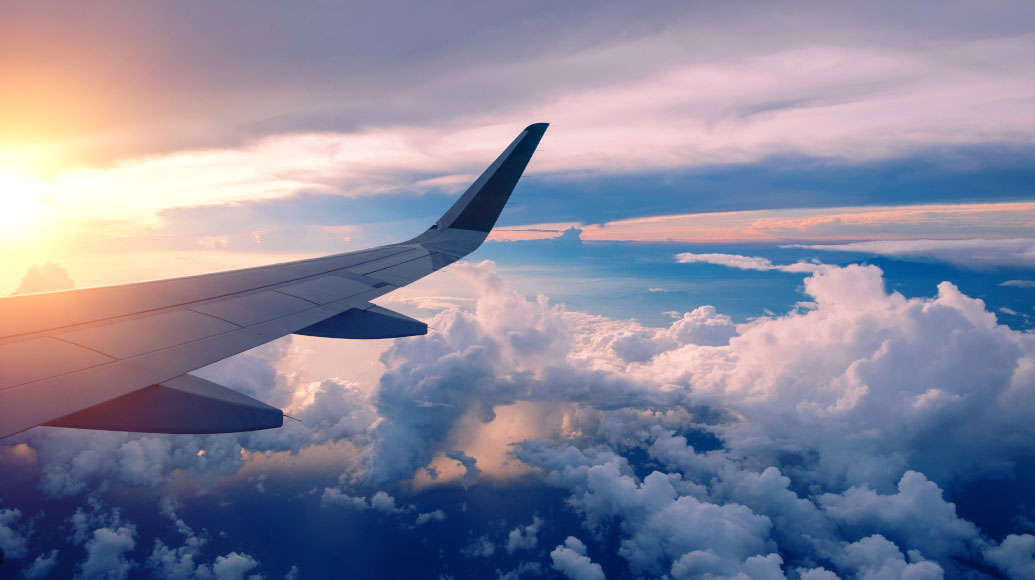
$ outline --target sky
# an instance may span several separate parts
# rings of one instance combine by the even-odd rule
[[[1035,162],[1035,13],[1027,2],[521,2],[94,2],[78,4],[0,0],[0,295],[122,283],[254,266],[402,241],[431,224],[521,130],[534,121],[552,124],[489,240],[469,258],[377,301],[428,323],[428,336],[354,342],[291,335],[195,372],[276,406],[298,419],[277,430],[221,435],[152,435],[37,428],[0,442],[0,578],[291,580],[336,577],[775,580],[1035,579]]]

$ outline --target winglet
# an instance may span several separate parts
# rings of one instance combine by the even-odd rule
[[[467,230],[488,233],[493,227],[547,128],[549,123],[537,123],[528,126],[467,190],[441,218],[436,225],[439,230],[450,229]]]

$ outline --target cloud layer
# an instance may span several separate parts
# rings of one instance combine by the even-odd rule
[[[449,306],[432,320],[429,335],[394,341],[381,355],[385,371],[376,385],[302,381],[283,366],[298,356],[290,341],[280,341],[207,370],[205,375],[294,412],[304,423],[276,431],[223,436],[170,437],[36,430],[20,437],[37,453],[43,490],[57,496],[102,489],[106,481],[137,488],[169,489],[174,473],[203,485],[234,476],[269,454],[305,453],[329,446],[352,458],[338,485],[323,490],[323,509],[375,510],[391,517],[400,530],[452,521],[444,509],[401,505],[386,491],[358,491],[410,480],[428,485],[507,485],[513,476],[533,477],[564,492],[583,529],[536,561],[572,578],[598,578],[606,572],[592,547],[617,534],[617,553],[633,576],[684,578],[953,578],[978,565],[1021,576],[1030,565],[1031,537],[1021,528],[995,539],[962,517],[949,496],[973,482],[1025,475],[1018,467],[1035,453],[1031,416],[1035,375],[1033,336],[1001,326],[983,303],[942,282],[935,297],[908,299],[885,290],[881,271],[874,266],[816,267],[804,281],[807,306],[739,325],[709,307],[699,307],[662,329],[565,310],[542,297],[530,299],[509,288],[488,263],[456,266],[478,295],[472,311]],[[206,540],[176,516],[176,503],[169,499],[161,508],[183,541],[156,540],[146,564],[124,558],[142,539],[136,527],[100,506],[83,512],[78,543],[87,551],[80,573],[106,562],[115,571],[144,565],[172,576],[184,569],[238,572],[255,565],[252,557],[231,553],[205,563],[197,550]],[[497,537],[475,535],[465,550],[481,558],[533,556],[548,522],[532,515]],[[5,510],[5,546],[23,545],[30,534],[20,512]],[[773,266],[743,255],[750,265]]]

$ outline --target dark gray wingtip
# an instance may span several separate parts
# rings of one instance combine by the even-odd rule
[[[437,224],[440,230],[448,228],[489,233],[496,222],[500,214],[538,145],[549,124],[545,123],[535,123],[527,127],[470,187],[442,217]]]

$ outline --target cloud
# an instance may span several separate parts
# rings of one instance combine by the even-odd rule
[[[536,548],[538,544],[538,533],[544,522],[545,521],[535,515],[531,524],[516,527],[509,532],[506,545],[507,554],[511,554],[520,550],[532,550]]]
[[[961,562],[979,561],[994,544],[944,499],[946,486],[1013,473],[1017,461],[1033,451],[1029,420],[1035,349],[1030,336],[1000,325],[981,301],[966,296],[950,283],[939,284],[937,297],[908,299],[885,290],[881,271],[874,266],[821,267],[804,279],[809,308],[733,327],[712,309],[698,309],[663,329],[567,312],[543,301],[514,295],[484,264],[463,269],[480,290],[473,316],[451,308],[436,320],[437,333],[398,342],[383,355],[387,373],[374,397],[385,423],[414,434],[401,440],[389,431],[375,432],[371,468],[394,456],[412,461],[398,476],[410,475],[434,455],[478,438],[477,424],[489,430],[501,411],[519,400],[531,402],[539,436],[516,442],[514,458],[539,470],[546,482],[568,491],[570,504],[596,535],[617,524],[622,538],[619,553],[637,574],[780,577],[786,565],[811,578],[889,573],[939,574]],[[698,329],[697,321],[714,321],[724,336],[713,341],[680,338],[682,328]],[[625,456],[644,451],[656,467],[639,476]],[[718,440],[718,449],[701,451],[703,432]],[[629,336],[652,349],[630,349]],[[392,435],[392,445],[377,446],[384,435]],[[387,405],[388,401],[408,401],[407,406]],[[575,383],[550,377],[580,377]],[[465,455],[482,458],[465,445]],[[833,564],[817,567],[816,557]]]
[[[1023,580],[1030,580],[1035,578],[1035,537],[1029,534],[1017,535],[1011,534],[1004,539],[1001,545],[988,549],[984,555],[987,559],[1012,578]]]
[[[8,559],[18,559],[26,556],[28,551],[28,541],[23,532],[15,528],[17,523],[21,517],[21,511],[17,509],[8,508],[0,509],[0,548]]]
[[[593,562],[586,555],[586,546],[577,538],[569,536],[562,545],[557,546],[550,554],[555,569],[561,572],[567,577],[573,580],[603,580],[605,576],[602,567],[598,564]]]
[[[170,520],[179,534],[183,535],[183,544],[177,548],[170,547],[159,538],[155,538],[153,549],[147,561],[147,565],[151,570],[153,575],[164,580],[185,580],[206,574],[210,569],[200,562],[201,551],[208,542],[208,538],[204,533],[198,534],[179,517],[175,512],[183,506],[175,496],[165,496],[159,502],[159,513]]]
[[[71,289],[75,288],[75,284],[63,267],[58,264],[48,262],[42,265],[35,265],[31,266],[17,288],[13,291],[12,295],[26,294]]]
[[[842,526],[881,532],[885,536],[910,546],[935,559],[946,560],[954,556],[964,558],[972,556],[972,548],[981,545],[981,534],[975,525],[958,517],[954,504],[943,500],[942,490],[922,474],[908,470],[899,482],[897,493],[893,495],[881,495],[866,486],[852,487],[839,494],[825,494],[817,498],[827,515]]]
[[[429,464],[437,453],[457,448],[446,444],[454,427],[468,417],[483,425],[495,419],[494,406],[512,404],[520,400],[545,401],[582,401],[592,397],[596,404],[616,409],[635,401],[653,400],[659,404],[679,398],[677,394],[628,382],[625,378],[569,360],[571,334],[582,316],[569,316],[542,297],[532,301],[504,286],[488,262],[477,266],[461,265],[456,271],[467,277],[482,295],[473,314],[453,308],[439,314],[428,324],[435,330],[424,336],[395,341],[381,356],[386,369],[371,398],[382,420],[370,431],[373,443],[366,456],[365,476],[375,483],[411,478],[417,470]]]
[[[393,513],[397,511],[395,499],[389,494],[383,491],[378,491],[371,497],[370,502],[371,508],[387,513]]]
[[[450,450],[445,453],[446,457],[455,460],[465,469],[461,480],[464,486],[466,487],[476,482],[481,474],[481,470],[476,465],[477,460],[473,457],[466,455],[463,451],[457,450]]]
[[[246,554],[242,554],[235,552],[231,552],[226,555],[217,557],[212,567],[212,573],[216,580],[243,580],[246,573],[258,566],[258,562],[252,557]]]
[[[341,490],[336,488],[325,488],[321,498],[321,507],[349,507],[361,510],[367,509],[370,507],[366,499],[362,497],[349,495]]]
[[[777,271],[793,273],[813,273],[829,267],[828,266],[816,263],[802,262],[786,265],[776,265],[766,258],[742,256],[733,254],[711,253],[700,254],[689,252],[676,254],[676,261],[680,263],[704,263],[720,265],[743,270],[768,271]]]
[[[480,557],[487,558],[492,556],[496,553],[496,548],[486,534],[475,539],[466,547],[460,553],[467,557]]]
[[[843,552],[835,557],[842,567],[854,570],[858,578],[907,578],[921,580],[941,580],[944,576],[944,571],[937,563],[926,561],[907,562],[902,553],[896,545],[879,535],[874,535],[845,546]]]
[[[40,165],[55,231],[105,238],[112,230],[97,220],[120,220],[132,236],[160,224],[155,214],[173,207],[280,198],[303,192],[356,196],[404,192],[449,191],[482,168],[530,118],[558,122],[558,129],[529,171],[569,176],[658,173],[687,168],[756,162],[792,156],[851,164],[927,152],[985,144],[1027,146],[1033,130],[1029,60],[1032,40],[997,28],[993,36],[953,43],[953,51],[929,51],[911,41],[889,42],[887,25],[862,25],[840,10],[811,6],[807,10],[851,30],[853,41],[784,23],[797,34],[769,30],[744,37],[742,23],[724,13],[724,27],[700,14],[727,10],[673,5],[644,14],[615,6],[588,19],[576,8],[553,23],[569,40],[561,45],[524,13],[500,31],[497,16],[464,14],[479,26],[448,22],[426,28],[438,31],[458,29],[451,42],[427,41],[388,63],[362,65],[323,43],[342,39],[339,27],[320,41],[291,27],[280,39],[294,38],[300,51],[314,41],[320,48],[306,58],[280,51],[270,61],[305,62],[271,78],[305,77],[305,83],[280,83],[257,90],[254,77],[242,84],[231,81],[242,69],[225,61],[218,77],[188,84],[184,79],[208,75],[177,61],[161,69],[181,72],[156,84],[148,73],[155,64],[69,54],[53,64],[59,70],[83,59],[105,71],[79,80],[97,94],[79,102],[84,109],[112,106],[110,112],[75,115],[92,127],[70,135],[16,141],[6,165]],[[30,86],[9,91],[24,111],[39,106],[42,94],[68,93],[29,81],[73,38],[89,38],[73,45],[109,46],[112,54],[128,54],[110,43],[132,41],[119,30],[95,39],[106,23],[70,24],[40,51],[40,38],[21,36],[44,17],[26,9],[29,25],[12,16],[4,32],[34,66],[31,73],[7,75]],[[118,99],[89,79],[127,77],[119,86],[137,86],[132,103],[113,104]],[[262,228],[208,240],[238,247]],[[361,94],[327,81],[331,78],[365,78]],[[169,46],[226,42],[224,37],[211,33]],[[325,19],[353,30],[352,19],[333,8]],[[326,62],[336,73],[309,77],[299,72]],[[430,33],[422,28],[392,44],[408,45]],[[40,115],[20,114],[12,102],[7,125]],[[147,21],[157,16],[141,8],[126,18]],[[161,13],[166,22],[190,20],[186,13]],[[234,33],[257,38],[259,30],[237,26]],[[516,54],[487,51],[485,44],[516,49]],[[695,43],[687,43],[687,30],[698,30]],[[185,97],[201,108],[182,109]],[[532,226],[512,236],[536,234]],[[997,66],[975,67],[973,62],[994,62]],[[62,134],[69,120],[51,128]],[[269,21],[290,21],[294,17],[279,15]],[[214,46],[207,58],[226,53]],[[481,27],[494,30],[488,43]],[[70,82],[59,73],[54,85]],[[628,20],[643,23],[629,31]],[[601,36],[600,29],[623,33]],[[170,28],[172,38],[186,34]],[[227,60],[255,58],[237,54]],[[739,47],[716,52],[715,46]]]
[[[1027,280],[1008,280],[999,284],[1000,286],[1007,287],[1030,288],[1035,288],[1035,281]]]
[[[1018,138],[1026,130],[1030,39],[1020,33],[1031,19],[1014,3],[984,13],[964,4],[936,24],[916,13],[891,21],[887,4],[846,8],[805,1],[796,8],[811,18],[792,22],[764,2],[750,5],[761,21],[778,22],[779,26],[746,26],[731,7],[662,3],[648,13],[619,5],[603,7],[576,2],[545,24],[533,16],[545,3],[526,10],[507,9],[501,25],[499,7],[472,9],[458,17],[408,5],[408,22],[400,22],[395,7],[373,8],[360,18],[337,6],[294,14],[274,5],[257,6],[255,22],[243,21],[229,9],[211,12],[208,25],[199,30],[187,11],[138,7],[125,13],[136,30],[161,17],[167,25],[149,57],[114,56],[139,41],[123,28],[96,18],[54,26],[32,37],[22,31],[40,27],[47,14],[27,7],[5,21],[2,31],[21,56],[10,76],[12,87],[4,103],[4,125],[27,142],[58,142],[64,155],[110,158],[126,151],[211,150],[270,133],[334,132],[417,123],[453,126],[471,118],[489,122],[529,117],[566,120],[589,159],[618,165],[633,155],[659,163],[717,155],[742,156],[771,146],[778,138],[826,155],[839,153],[847,140],[859,155],[874,155],[915,142]],[[73,89],[81,100],[58,116],[30,124],[21,117],[41,106],[56,111],[55,101]],[[226,46],[257,46],[272,36],[283,42],[244,54]],[[127,93],[114,95],[100,79],[111,79]],[[177,72],[156,82],[151,67]],[[341,87],[336,78],[350,78],[364,90]],[[629,142],[622,156],[605,145]],[[90,55],[76,53],[75,46],[98,46]],[[950,45],[952,51],[925,51],[931,45]],[[182,99],[189,94],[197,107],[183,108]],[[387,47],[374,56],[364,49],[376,45]],[[996,67],[974,67],[973,62],[994,62]],[[207,57],[204,70],[189,65]],[[236,23],[231,39],[224,32],[230,23]],[[33,160],[41,154],[32,149],[23,155]]]
[[[22,576],[28,580],[34,580],[48,577],[53,570],[57,563],[58,549],[54,549],[48,552],[40,554],[31,564],[22,571]]]
[[[366,500],[348,487],[355,481],[399,482],[444,464],[476,467],[507,485],[503,463],[517,464],[567,495],[566,503],[583,522],[586,542],[601,544],[611,537],[633,574],[679,577],[800,577],[818,580],[879,574],[950,575],[986,563],[1007,572],[1023,564],[1025,536],[999,543],[957,512],[958,494],[972,482],[1016,477],[1020,486],[1031,484],[1020,464],[1035,451],[1031,419],[1035,379],[1035,343],[1030,335],[1002,326],[984,304],[945,282],[934,297],[909,299],[886,290],[881,270],[873,266],[826,267],[807,275],[802,286],[810,307],[737,325],[710,307],[698,307],[662,329],[572,311],[511,290],[488,263],[458,267],[478,297],[470,311],[452,307],[436,315],[429,335],[394,341],[381,355],[385,372],[376,386],[306,380],[277,368],[293,350],[291,341],[275,344],[214,370],[237,389],[315,414],[299,431],[176,439],[104,433],[61,438],[59,430],[41,430],[24,437],[37,451],[46,490],[80,494],[108,480],[149,489],[177,469],[184,481],[235,473],[268,451],[287,454],[316,446],[341,446],[356,455],[337,488],[324,488],[321,505],[369,509],[414,518],[406,529],[446,519],[446,512],[433,506],[420,513],[381,490]],[[184,541],[154,544],[152,570],[186,570],[203,566],[193,551],[171,501],[159,506]],[[117,514],[91,503],[71,519],[70,537],[85,544],[96,530],[128,527]],[[535,518],[507,534],[508,554],[538,546],[539,523]],[[555,551],[564,566],[593,569],[587,555],[565,544]],[[322,396],[335,413],[317,413]]]
[[[212,563],[201,562],[203,551],[210,540],[206,531],[197,532],[178,516],[177,511],[183,507],[181,502],[176,496],[164,496],[159,501],[159,513],[170,521],[175,529],[183,538],[183,545],[173,548],[160,538],[155,538],[152,551],[146,563],[153,577],[165,580],[185,580],[197,578],[205,580],[241,580],[247,572],[259,566],[258,560],[243,552],[232,551],[224,556],[217,556]]]
[[[136,527],[130,523],[114,528],[105,527],[94,530],[84,546],[86,551],[86,559],[78,565],[77,579],[88,579],[101,578],[113,580],[122,580],[128,577],[135,564],[126,558],[126,554],[136,547]]]
[[[840,207],[802,207],[810,201],[787,194],[785,204],[800,203],[779,208],[658,215],[614,220],[595,224],[573,222],[504,227],[494,239],[509,240],[556,238],[574,231],[584,242],[627,241],[662,243],[677,242],[697,243],[784,242],[809,240],[819,242],[908,240],[941,239],[1003,238],[1027,236],[1035,215],[1035,203],[1021,202],[937,204],[933,203],[895,206],[879,205]],[[769,269],[770,264],[745,262],[743,264]],[[811,200],[815,205],[830,204],[829,200]],[[756,179],[774,180],[777,176],[762,175]],[[537,236],[517,235],[528,231],[539,232]],[[690,187],[704,187],[695,182]],[[744,198],[757,203],[745,193]],[[722,209],[729,206],[712,206]]]
[[[437,509],[432,511],[418,514],[414,524],[416,526],[420,526],[430,522],[443,521],[447,519],[445,512],[439,509]]]
[[[520,563],[517,567],[505,573],[501,573],[501,571],[497,570],[497,580],[518,580],[523,577],[527,576],[534,577],[539,577],[543,576],[543,566],[538,562],[530,562],[526,561]]]
[[[1026,238],[1014,239],[904,240],[871,241],[842,244],[796,245],[790,247],[826,251],[846,251],[877,255],[909,260],[938,261],[971,268],[1007,267],[1018,268],[1035,268],[1035,239]]]

